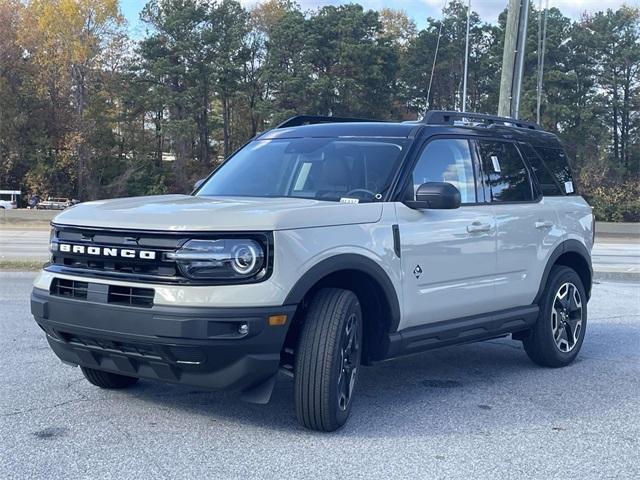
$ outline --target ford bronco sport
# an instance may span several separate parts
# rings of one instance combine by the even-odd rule
[[[361,365],[433,348],[511,335],[537,365],[562,367],[576,359],[584,339],[592,277],[593,216],[590,206],[576,193],[565,153],[557,138],[534,124],[487,115],[434,111],[418,122],[390,123],[328,117],[295,117],[250,141],[197,186],[192,194],[94,201],[72,207],[54,218],[50,244],[51,258],[35,281],[30,308],[54,352],[63,362],[80,367],[89,382],[103,388],[124,388],[143,377],[215,389],[235,389],[252,402],[268,402],[278,371],[292,375],[296,417],[306,427],[330,432],[342,426],[349,415]]]

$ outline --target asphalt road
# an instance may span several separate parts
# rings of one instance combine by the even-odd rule
[[[236,395],[143,381],[128,391],[103,391],[87,383],[79,370],[61,364],[49,350],[44,337],[29,315],[28,298],[33,274],[0,272],[0,478],[119,478],[429,478],[640,479],[640,285],[602,282],[594,286],[585,343],[576,363],[563,369],[544,369],[530,364],[519,343],[504,339],[443,349],[364,368],[350,421],[339,433],[322,434],[305,431],[295,421],[292,403],[292,379],[282,376],[270,404],[263,406],[244,404]]]
[[[49,229],[10,229],[0,227],[0,260],[39,260],[46,261],[48,257]]]

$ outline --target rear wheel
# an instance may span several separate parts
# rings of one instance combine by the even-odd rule
[[[82,372],[87,380],[94,385],[106,389],[122,389],[133,385],[138,382],[138,378],[106,372],[85,367],[81,367]]]
[[[333,288],[325,288],[317,292],[311,301],[302,330],[296,354],[294,384],[296,415],[300,423],[310,429],[324,431],[334,431],[345,423],[351,411],[353,395],[360,367],[363,333],[361,308],[358,299],[354,293],[348,290]]]
[[[525,351],[533,362],[539,365],[549,367],[560,367],[570,364],[577,356],[583,343],[587,321],[587,298],[583,284],[578,274],[571,268],[564,266],[554,266],[549,275],[546,287],[541,298],[539,316],[536,324],[528,337],[523,340]]]

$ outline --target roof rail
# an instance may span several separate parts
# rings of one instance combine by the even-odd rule
[[[456,125],[456,121],[463,123],[466,122],[473,123],[474,121],[484,123],[488,127],[502,125],[528,129],[533,130],[543,130],[541,126],[536,123],[524,121],[507,117],[503,117],[485,114],[465,112],[447,111],[438,111],[434,110],[426,113],[421,123],[432,125]]]
[[[276,129],[292,127],[325,123],[336,123],[359,122],[383,122],[383,120],[345,117],[325,116],[303,115],[300,115],[289,118],[275,127]]]

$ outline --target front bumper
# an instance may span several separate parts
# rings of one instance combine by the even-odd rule
[[[67,363],[115,373],[215,389],[232,389],[247,390],[260,384],[274,375],[278,370],[281,351],[289,325],[297,306],[239,308],[154,306],[150,308],[131,307],[53,296],[47,291],[35,288],[31,297],[31,310],[36,321],[46,333],[49,344],[59,358]],[[289,320],[285,326],[268,326],[268,316],[285,314]],[[241,324],[247,324],[249,333],[242,335],[237,331]]]

